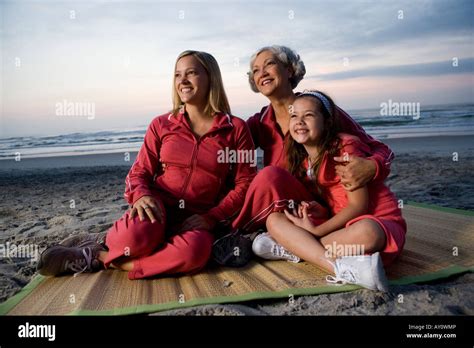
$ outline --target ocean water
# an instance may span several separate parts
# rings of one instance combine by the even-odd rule
[[[449,105],[425,107],[421,107],[419,116],[380,116],[380,109],[374,110],[375,109],[347,111],[365,129],[367,133],[380,140],[387,139],[417,137],[445,135],[470,135],[474,134],[474,104],[462,104],[458,105]]]
[[[77,133],[67,134],[54,136],[36,137],[13,137],[0,139],[0,160],[15,158],[16,154],[20,152],[21,158],[48,157],[107,153],[138,151],[143,141],[144,135],[146,130],[146,126],[130,129],[126,129],[118,131],[108,131]]]
[[[464,104],[462,105],[449,105],[426,107],[421,107],[419,118],[415,115],[411,116],[380,116],[380,109],[354,110],[346,110],[372,137],[382,140],[387,139],[445,135],[474,135],[474,104]],[[138,151],[142,143],[147,125],[130,129],[108,131],[77,133],[39,137],[13,137],[0,139],[0,159],[13,159],[19,152],[22,158],[47,157],[88,154],[111,153]]]

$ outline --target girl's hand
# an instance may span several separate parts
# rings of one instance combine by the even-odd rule
[[[287,218],[297,226],[311,232],[315,227],[315,226],[311,221],[309,218],[308,211],[309,203],[307,202],[302,202],[298,209],[298,214],[299,216],[301,212],[301,217],[294,215],[290,213],[286,210],[284,210],[284,212]]]
[[[293,216],[301,218],[303,218],[303,207],[306,206],[308,207],[308,211],[311,211],[312,208],[318,205],[319,205],[319,203],[315,201],[308,202],[306,201],[301,201],[297,206],[293,208],[291,212]],[[312,216],[312,214],[308,214],[308,216]]]
[[[298,206],[298,212],[297,216],[301,218],[303,218],[303,211],[304,207],[306,207],[308,212],[308,216],[312,216],[312,214],[310,213],[313,209],[314,208],[320,205],[320,203],[316,201],[311,201],[309,202],[305,201],[301,201],[301,202]],[[295,215],[294,213],[293,215]]]
[[[189,217],[183,222],[181,227],[178,232],[190,231],[188,230],[198,229],[202,229],[210,231],[215,226],[211,226],[211,223],[202,216],[197,214],[196,214]]]
[[[163,223],[163,213],[160,205],[154,197],[150,196],[143,196],[134,203],[130,211],[129,218],[131,221],[134,217],[138,212],[138,214],[140,221],[144,221],[145,217],[148,217],[153,224],[157,219],[161,223]]]

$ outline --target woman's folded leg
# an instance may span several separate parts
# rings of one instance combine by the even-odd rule
[[[214,239],[212,234],[208,231],[195,229],[171,236],[160,248],[150,255],[137,258],[133,260],[133,269],[128,273],[129,279],[139,279],[162,274],[174,274],[193,273],[202,269],[207,263],[211,255],[212,246]]]
[[[274,212],[281,212],[286,208],[292,208],[293,205],[302,201],[313,201],[314,197],[312,195],[301,182],[284,169],[273,166],[267,166],[261,170],[253,180],[247,191],[243,207],[238,216],[233,223],[233,228],[238,228],[246,232],[252,232],[265,227],[265,223],[268,216]],[[322,223],[326,218],[326,210],[321,208],[321,214],[323,218]],[[313,212],[315,220],[317,217],[317,212]]]
[[[118,220],[117,220],[107,233],[106,238],[106,245],[109,250],[104,261],[105,267],[109,267],[110,264],[114,262],[120,263],[151,254],[154,251],[165,241],[165,234],[166,218],[164,215],[162,224],[156,220],[153,224],[146,217],[142,222],[136,214],[133,219],[129,219],[129,213],[128,211]],[[163,204],[160,202],[163,213],[165,210]]]

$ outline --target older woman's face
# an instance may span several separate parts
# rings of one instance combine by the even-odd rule
[[[278,93],[279,90],[291,88],[291,85],[289,80],[290,76],[290,72],[288,68],[283,65],[279,60],[275,58],[272,52],[268,51],[262,51],[256,58],[252,67],[253,79],[258,91],[267,97]]]

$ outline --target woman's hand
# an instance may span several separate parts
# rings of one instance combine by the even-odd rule
[[[344,156],[340,157],[334,157],[334,160],[340,164],[336,165],[336,174],[341,178],[341,183],[347,191],[353,191],[365,185],[372,180],[376,173],[376,166],[375,161],[355,156]]]
[[[138,213],[140,221],[144,221],[145,217],[148,217],[153,224],[157,219],[161,223],[163,223],[163,213],[160,205],[154,197],[150,196],[143,196],[134,203],[130,211],[129,219],[133,219],[134,216]]]
[[[214,226],[214,224],[206,219],[202,216],[197,214],[195,214],[185,219],[187,220],[184,220],[179,231],[179,232],[190,231],[188,230],[198,229],[202,229],[210,231]]]

